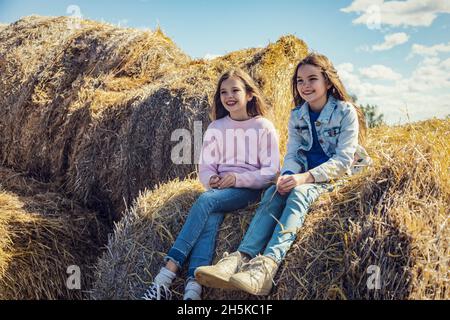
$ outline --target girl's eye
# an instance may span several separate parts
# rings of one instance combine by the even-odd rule
[[[302,84],[304,82],[301,80],[297,80],[297,84]]]

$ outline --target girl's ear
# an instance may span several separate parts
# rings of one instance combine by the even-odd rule
[[[333,86],[330,80],[328,79],[326,81],[326,85],[328,91]]]
[[[248,93],[247,96],[247,101],[250,102],[253,98],[254,97],[252,93]]]

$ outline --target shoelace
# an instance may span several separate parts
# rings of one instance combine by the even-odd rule
[[[259,259],[258,260],[254,259],[242,264],[240,273],[241,272],[249,271],[252,273],[257,272],[258,270],[260,273],[262,268],[263,270],[264,265],[263,261]]]
[[[269,269],[268,268],[262,259],[257,258],[243,264],[240,272],[243,272],[248,271],[250,275],[251,278],[258,280],[258,274],[263,273],[265,278],[266,277],[267,277],[269,273]],[[272,279],[272,283],[275,284],[274,279]]]
[[[172,294],[171,292],[166,286],[153,283],[146,291],[142,297],[143,300],[171,300]]]
[[[224,252],[223,255],[222,259],[218,262],[224,261],[228,259],[230,255],[228,252]]]

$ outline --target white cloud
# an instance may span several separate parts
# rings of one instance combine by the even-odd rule
[[[443,43],[435,45],[428,47],[423,45],[417,44],[413,44],[412,47],[411,53],[408,58],[409,58],[415,55],[428,56],[436,56],[440,53],[450,52],[450,42],[447,44]]]
[[[434,57],[432,58],[425,58],[417,67],[413,72],[410,78],[406,79],[404,84],[406,85],[409,91],[414,92],[425,93],[433,90],[448,89],[448,92],[450,92],[450,75],[448,65],[448,60],[442,61],[439,59]]]
[[[372,50],[377,51],[381,51],[388,50],[394,47],[405,43],[409,40],[409,36],[405,33],[401,32],[402,33],[397,33],[386,35],[384,38],[385,41],[383,43],[375,45],[372,46]]]
[[[373,65],[367,68],[363,68],[359,69],[360,74],[367,78],[371,79],[392,80],[398,80],[402,78],[401,74],[398,73],[394,71],[390,68],[383,65]]]
[[[447,59],[441,63],[441,65],[444,69],[445,70],[450,71],[450,58]]]
[[[435,57],[425,57],[417,66],[410,76],[406,77],[394,72],[396,79],[385,83],[380,83],[380,77],[375,77],[385,68],[390,69],[384,66],[373,66],[356,70],[353,64],[349,63],[344,63],[336,67],[343,82],[348,91],[358,97],[358,101],[363,104],[374,104],[379,106],[379,111],[384,114],[386,121],[391,124],[398,123],[403,123],[409,120],[416,121],[434,117],[444,117],[450,113],[450,58],[445,60],[441,60]]]
[[[430,26],[439,14],[450,14],[450,1],[446,0],[416,0],[396,1],[374,0],[376,1],[366,0],[355,0],[347,7],[340,10],[347,13],[356,13],[360,16],[353,21],[354,24],[365,24],[369,27],[385,25],[397,27],[402,26],[406,27],[411,26],[419,27],[420,26]]]

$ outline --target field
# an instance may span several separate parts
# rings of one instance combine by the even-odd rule
[[[185,54],[160,29],[150,32],[122,28],[87,20],[78,21],[75,28],[69,18],[31,16],[0,28],[0,299],[137,299],[159,268],[163,256],[176,236],[191,205],[203,189],[196,179],[196,163],[173,164],[170,160],[172,148],[176,143],[170,138],[175,129],[184,129],[194,133],[196,123],[204,130],[210,122],[209,111],[217,80],[221,73],[233,66],[240,66],[255,79],[271,107],[270,117],[279,132],[281,152],[285,152],[288,119],[291,103],[290,80],[293,67],[309,51],[305,42],[293,36],[285,36],[263,48],[248,48],[211,60],[195,60]],[[275,279],[277,286],[268,299],[449,299],[449,273],[450,143],[449,138],[450,120],[432,120],[394,127],[384,126],[369,130],[366,146],[375,164],[332,192],[321,197],[309,213],[304,226]],[[253,207],[226,218],[219,235],[217,257],[236,248],[254,211]],[[67,268],[72,265],[80,266],[82,276],[81,291],[66,288]],[[207,289],[204,299],[251,299],[242,293]],[[372,289],[367,284],[371,274],[370,270],[378,270],[381,277],[380,288]],[[175,285],[176,297],[181,298],[183,281],[179,278]]]

